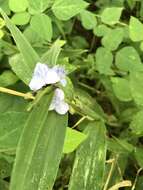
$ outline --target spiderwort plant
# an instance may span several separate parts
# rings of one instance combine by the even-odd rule
[[[48,65],[40,63],[37,63],[35,69],[34,68],[34,73],[32,78],[29,84],[30,89],[34,91],[36,91],[42,88],[43,86],[51,84],[56,84],[54,83],[60,82],[62,86],[66,86],[66,73],[64,68],[58,65],[57,65],[53,67],[52,68],[48,67]],[[55,110],[57,113],[62,115],[67,113],[69,109],[69,105],[65,102],[65,96],[63,90],[62,90],[58,88],[55,91],[54,96],[52,100],[51,104],[49,108],[49,110]]]

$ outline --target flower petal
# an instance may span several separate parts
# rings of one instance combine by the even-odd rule
[[[61,79],[64,78],[65,78],[66,74],[64,67],[57,65],[53,67],[53,69],[58,75]]]
[[[29,84],[30,89],[35,91],[40,89],[44,86],[46,85],[45,78],[49,69],[47,65],[41,63],[37,63],[35,69],[34,68],[34,73],[32,78]]]
[[[64,100],[64,94],[63,90],[62,90],[58,88],[57,88],[54,93],[54,96],[52,100],[51,104],[49,108],[49,110],[54,110],[58,113],[62,115],[66,113],[67,113],[68,109],[69,111],[69,106]]]
[[[69,109],[69,106],[66,102],[62,101],[61,103],[60,101],[58,105],[56,105],[55,110],[58,114],[63,115],[67,113]]]
[[[66,78],[66,72],[63,66],[62,66],[57,65],[53,67],[53,71],[54,69],[55,71],[58,75],[60,79],[60,83],[63,84],[61,85],[65,87],[67,83]]]
[[[59,88],[58,87],[55,91],[55,102],[63,101],[64,99],[64,94],[63,90],[62,90]]]
[[[64,100],[64,93],[61,89],[57,88],[54,93],[54,94],[53,98],[49,107],[49,110],[54,110],[57,105],[62,101]]]
[[[45,78],[47,74],[48,70],[49,72],[49,67],[46,65],[41,63],[37,63],[35,68],[34,71],[34,75],[39,76],[43,78]]]
[[[31,90],[36,91],[42,88],[42,87],[46,85],[44,80],[38,76],[34,76],[31,81],[30,80],[29,86]]]
[[[60,81],[60,77],[58,75],[54,70],[50,68],[46,74],[45,79],[46,84],[54,84]]]

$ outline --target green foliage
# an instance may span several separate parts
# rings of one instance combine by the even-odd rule
[[[143,55],[143,2],[139,0],[120,0],[116,1],[110,0],[19,0],[0,0],[0,98],[0,189],[5,190],[80,190],[99,190],[118,189],[122,186],[132,186],[120,189],[132,189],[143,190],[142,180],[143,154],[143,143],[142,139],[143,133]],[[68,114],[57,114],[56,110],[58,106],[63,110],[61,103],[68,103],[69,109]],[[36,63],[42,63],[48,69],[54,71],[51,75],[49,73],[45,76],[46,69],[35,71]],[[54,93],[56,88],[63,90],[65,100],[56,100]],[[44,84],[38,91],[32,91],[29,84],[34,77],[35,85]],[[46,85],[48,79],[54,80],[56,75],[60,76],[60,82]],[[55,111],[48,111],[54,94]]]
[[[16,12],[20,12],[25,11],[28,7],[28,0],[21,0],[19,3],[19,0],[9,0],[9,6],[11,10],[11,11]]]
[[[86,139],[86,135],[82,133],[68,127],[66,131],[66,133],[64,145],[63,153],[67,154],[75,150],[81,143],[83,141]]]
[[[21,78],[24,82],[28,83],[30,81],[33,71],[35,65],[39,58],[39,57],[32,47],[31,46],[27,40],[16,27],[12,23],[3,11],[1,9],[1,13],[5,19],[5,21],[9,29],[13,35],[13,37],[23,57],[24,61],[25,62],[18,62],[17,65],[19,66],[15,67],[14,71],[18,76],[20,71],[22,73]],[[24,67],[25,71],[24,73],[23,69]],[[23,68],[23,64],[25,65]],[[26,77],[25,75],[26,73]]]
[[[31,14],[34,14],[41,13],[49,7],[51,2],[53,1],[51,0],[28,0],[29,4],[29,10]]]
[[[129,72],[136,71],[142,71],[143,67],[143,65],[142,65],[140,57],[138,53],[135,48],[130,46],[127,46],[123,48],[117,52],[116,57],[116,65],[120,70],[125,71],[131,71]]]
[[[142,95],[143,91],[142,85],[143,87],[142,79],[143,81],[143,72],[133,72],[132,74],[131,72],[130,79],[130,86],[132,94],[132,96],[137,104],[142,106],[143,104],[143,99]]]
[[[130,125],[130,127],[133,133],[139,136],[142,136],[143,134],[142,124],[143,116],[143,111],[142,110],[140,111],[135,115],[133,116],[132,121]]]
[[[22,112],[18,112],[10,111],[12,112],[7,112],[0,115],[1,126],[0,131],[0,152],[10,151],[14,151],[16,150],[17,142],[18,144],[19,137],[23,128],[25,122],[27,118],[27,113]]]
[[[51,95],[45,95],[40,101],[36,107],[32,110],[25,124],[23,132],[18,144],[15,163],[15,166],[13,170],[11,185],[10,189],[29,189],[33,189],[40,188],[41,190],[46,188],[51,189],[54,183],[58,167],[57,167],[61,158],[61,156],[64,140],[65,131],[67,124],[67,116],[60,116],[54,113],[48,113],[47,107],[50,105]],[[27,147],[26,153],[24,147]],[[57,144],[56,139],[59,139]],[[21,161],[24,163],[21,165]],[[29,178],[34,180],[28,180]],[[55,157],[57,159],[52,159]],[[25,138],[27,139],[25,142]]]
[[[19,25],[24,25],[29,23],[30,18],[30,14],[27,12],[20,12],[22,13],[18,13],[14,14],[12,18],[11,19],[14,24]]]
[[[117,49],[120,44],[122,41],[124,36],[124,32],[122,28],[115,28],[117,29],[109,30],[111,31],[106,34],[105,35],[102,39],[102,45],[106,48],[112,51]]]
[[[98,48],[97,52],[96,50],[96,56],[95,54],[96,59],[96,63],[95,63],[97,67],[97,69],[99,72],[99,73],[108,75],[113,74],[113,72],[111,68],[113,60],[113,56],[111,52],[107,49],[100,47],[102,48]]]
[[[133,17],[131,17],[129,25],[129,29],[130,35],[131,40],[136,42],[141,41],[143,40],[142,34],[143,32],[143,25],[137,18]]]
[[[96,28],[97,22],[96,16],[92,13],[86,10],[84,10],[80,13],[81,19],[81,20],[83,27],[87,29],[88,30],[94,29],[95,26]]]
[[[116,7],[113,7],[109,8],[104,8],[106,9],[102,12],[101,17],[102,22],[106,24],[113,25],[119,22],[119,21],[123,8]]]
[[[9,71],[4,71],[0,76],[0,86],[4,86],[3,87],[15,84],[18,80],[18,78],[13,72]]]
[[[80,0],[71,0],[73,1],[69,0],[55,0],[55,1],[52,7],[53,12],[58,19],[63,20],[67,20],[71,18],[82,11],[84,9],[87,7],[88,3],[84,2],[86,1]]]
[[[85,131],[85,132],[88,136],[88,137],[85,141],[79,148],[77,152],[75,160],[71,177],[70,181],[69,190],[74,190],[81,189],[86,190],[90,188],[91,190],[94,186],[97,190],[102,188],[102,184],[104,172],[106,153],[106,148],[105,131],[105,127],[103,123],[101,122],[92,122],[94,123],[89,123],[89,125]],[[100,140],[97,139],[99,138]]]
[[[113,86],[113,90],[116,96],[119,100],[127,102],[125,101],[131,101],[132,99],[132,97],[129,83],[130,82],[126,79],[117,77],[112,77],[111,80],[113,85],[111,86]]]
[[[52,35],[52,26],[50,17],[46,16],[48,15],[42,14],[38,14],[34,15],[31,19],[30,23],[31,29],[32,29],[42,38],[47,41],[51,41]],[[41,29],[42,27],[42,31]]]

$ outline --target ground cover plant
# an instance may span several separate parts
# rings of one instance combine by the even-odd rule
[[[0,190],[99,190],[143,190],[143,62],[143,0],[40,0],[0,0]]]

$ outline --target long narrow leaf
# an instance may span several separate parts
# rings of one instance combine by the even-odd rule
[[[16,43],[19,50],[23,57],[24,61],[20,62],[17,62],[18,66],[18,70],[14,70],[19,77],[19,72],[22,72],[23,74],[21,78],[21,81],[22,79],[25,83],[25,72],[28,73],[29,77],[29,82],[32,76],[33,70],[36,64],[39,60],[39,56],[38,55],[27,40],[17,27],[13,24],[5,13],[2,9],[0,9],[0,13],[1,13],[6,23],[6,25],[10,31]]]
[[[98,121],[100,122],[94,122],[89,124],[85,132],[88,136],[88,137],[85,141],[79,148],[77,152],[74,164],[73,169],[72,175],[70,181],[69,190],[101,190],[102,188],[103,179],[105,163],[106,153],[105,129],[105,125],[102,122]]]
[[[24,130],[19,142],[17,149],[16,158],[14,167],[12,175],[10,190],[51,190],[54,183],[62,154],[62,151],[64,142],[65,132],[67,124],[67,115],[61,116],[53,112],[48,113],[48,109],[51,99],[51,95],[45,95],[33,109],[31,112],[27,121],[25,124]]]

